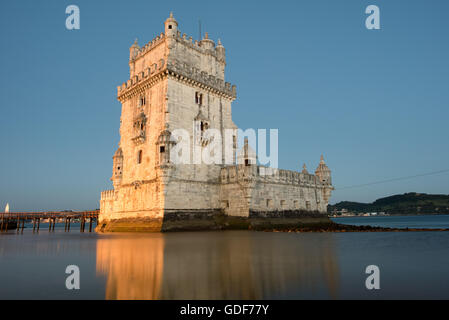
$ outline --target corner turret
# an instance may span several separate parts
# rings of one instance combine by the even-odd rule
[[[306,165],[304,162],[303,167],[302,173],[305,174],[309,174],[308,170],[307,169]]]
[[[218,43],[216,47],[216,49],[217,59],[221,62],[225,63],[226,59],[225,54],[225,49],[223,45],[222,44],[220,39],[218,39]]]
[[[202,47],[206,50],[214,50],[215,44],[213,40],[209,39],[208,33],[206,31],[205,36],[200,42],[201,47]]]
[[[176,20],[173,16],[173,14],[174,13],[170,12],[170,15],[165,22],[165,33],[166,37],[175,37],[177,34],[178,24]]]
[[[130,61],[134,59],[137,55],[139,52],[140,48],[138,44],[138,40],[136,38],[135,40],[131,47],[130,48],[130,54],[129,59]]]
[[[115,153],[113,157],[113,177],[112,175],[111,179],[113,182],[114,189],[116,189],[120,186],[122,181],[123,163],[123,152],[121,148],[119,147]]]
[[[320,162],[315,172],[315,174],[318,178],[321,183],[332,185],[331,178],[331,172],[330,170],[325,163],[323,155],[321,155]]]
[[[257,163],[257,155],[255,151],[249,146],[248,142],[248,138],[245,137],[244,141],[244,145],[242,149],[238,152],[237,162],[239,165],[243,165],[247,166],[252,165],[256,165]]]

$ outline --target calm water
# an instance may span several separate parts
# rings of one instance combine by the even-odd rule
[[[449,215],[423,215],[419,216],[384,216],[374,217],[376,216],[368,217],[352,217],[332,218],[332,220],[338,223],[344,224],[357,225],[367,225],[383,227],[402,228],[449,228]]]
[[[70,233],[66,233],[60,228],[51,234],[43,226],[39,234],[33,234],[28,227],[21,236],[12,231],[7,234],[0,234],[0,299],[313,299],[391,299],[420,298],[449,299],[449,232],[316,233],[277,233],[242,231],[152,234],[82,234],[74,227]],[[448,216],[417,217],[339,218],[338,222],[393,226],[411,226],[420,221],[419,227],[444,226],[449,227]],[[372,264],[379,265],[381,290],[373,291],[365,290],[365,267]],[[66,265],[79,265],[81,276],[81,289],[69,291],[65,287]]]

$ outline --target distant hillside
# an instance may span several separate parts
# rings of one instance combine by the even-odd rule
[[[362,203],[345,201],[337,203],[338,204],[328,206],[328,212],[331,213],[337,212],[345,209],[350,212],[356,213],[379,212],[384,212],[388,214],[449,214],[449,195],[436,195],[421,193],[407,193],[400,195],[395,195],[378,199],[372,203]]]

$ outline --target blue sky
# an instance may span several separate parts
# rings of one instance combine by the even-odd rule
[[[332,172],[336,189],[330,203],[343,200],[372,201],[380,197],[406,192],[449,193],[449,173],[356,188],[337,190],[343,187],[441,170],[449,168],[449,42],[448,1],[349,0],[267,1],[30,1],[2,1],[0,15],[1,56],[0,69],[1,116],[0,121],[0,208],[10,201],[12,211],[22,210],[97,209],[100,192],[111,187],[112,156],[119,140],[120,103],[116,99],[116,86],[127,80],[129,47],[136,37],[142,45],[163,31],[163,22],[172,10],[182,32],[198,38],[198,19],[213,40],[220,38],[227,51],[227,81],[237,84],[238,98],[233,104],[233,120],[241,128],[279,128],[279,167],[299,171],[304,161],[311,171],[315,169],[322,153]],[[65,7],[71,4],[79,5],[81,13],[81,30],[69,31],[65,28]],[[379,5],[381,14],[381,30],[366,30],[364,9],[371,4]]]

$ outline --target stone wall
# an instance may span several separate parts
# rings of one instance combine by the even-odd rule
[[[327,210],[327,205],[326,194],[332,186],[320,182],[315,175],[286,170],[274,170],[262,166],[241,164],[243,165],[229,166],[221,169],[221,200],[222,206],[227,214],[239,216],[249,216],[250,211],[257,212],[272,212],[293,211],[297,212],[306,211],[313,211],[325,214]]]

